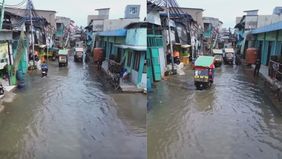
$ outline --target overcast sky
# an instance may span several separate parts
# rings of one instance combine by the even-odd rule
[[[282,0],[177,0],[179,6],[183,7],[200,8],[204,9],[204,13],[203,11],[204,16],[209,16],[218,18],[224,23],[222,27],[232,27],[232,29],[235,25],[236,16],[240,16],[244,15],[243,11],[248,10],[259,9],[259,10],[258,14],[265,15],[271,15],[275,6],[282,6]]]
[[[129,4],[140,4],[141,6],[141,12],[140,16],[142,20],[145,18],[146,14],[146,1],[144,0],[33,0],[34,7],[37,9],[52,10],[57,11],[57,16],[65,16],[70,18],[74,20],[79,26],[81,25],[86,26],[87,24],[87,16],[91,14],[96,14],[98,13],[94,10],[96,9],[101,8],[111,8],[110,11],[110,18],[123,18],[124,14],[125,6]],[[5,4],[12,5],[17,4],[23,1],[24,0],[5,0]]]

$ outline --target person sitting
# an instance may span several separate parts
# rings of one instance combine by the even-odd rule
[[[41,64],[41,70],[46,70],[44,71],[48,72],[48,63],[47,65],[46,61],[42,61],[44,62]]]

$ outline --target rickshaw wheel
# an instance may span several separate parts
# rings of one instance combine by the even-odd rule
[[[204,85],[203,83],[195,83],[196,89],[199,90],[203,90],[205,86]]]

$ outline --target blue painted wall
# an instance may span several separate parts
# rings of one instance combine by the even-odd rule
[[[147,29],[145,28],[133,28],[135,29],[131,29],[127,30],[126,40],[126,44],[128,45],[139,46],[147,46]]]

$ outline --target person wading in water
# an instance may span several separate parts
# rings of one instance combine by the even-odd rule
[[[260,54],[261,56],[260,49],[258,49],[258,56],[255,63],[254,76],[255,77],[259,75],[259,71],[261,66],[261,58]]]

